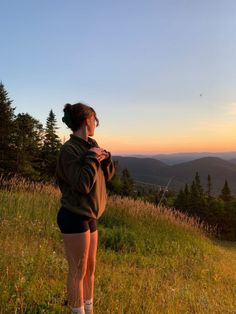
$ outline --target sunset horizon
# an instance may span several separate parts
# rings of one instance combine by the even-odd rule
[[[0,79],[7,90],[16,114],[27,112],[45,126],[50,109],[55,113],[60,138],[68,138],[70,132],[62,121],[64,104],[83,102],[94,108],[100,122],[94,136],[100,146],[116,154],[169,154],[183,152],[221,152],[236,151],[236,94],[235,90],[236,46],[235,36],[236,26],[234,14],[236,6],[234,2],[230,2],[228,6],[219,2],[215,5],[212,1],[188,2],[182,0],[178,2],[152,1],[145,3],[128,2],[111,3],[107,2],[102,11],[99,3],[83,3],[75,1],[69,3],[17,3],[10,7],[7,3],[3,5],[2,29],[8,29],[3,34],[3,40],[7,43],[2,50]],[[91,23],[86,22],[89,15]]]
[[[120,138],[116,137],[116,138],[111,139],[106,136],[102,137],[104,136],[95,133],[92,137],[98,142],[99,146],[109,150],[114,156],[119,154],[124,155],[144,155],[167,154],[195,153],[231,153],[236,152],[236,145],[230,143],[226,143],[222,148],[222,145],[217,146],[217,145],[211,142],[210,144],[206,143],[205,145],[200,146],[194,145],[194,143],[187,148],[181,140],[178,146],[174,143],[165,143],[165,139],[161,142],[159,138],[155,144],[154,139],[150,144],[144,141],[134,144],[131,137],[130,139],[124,137]],[[67,134],[61,134],[59,139],[63,142],[69,139],[71,132],[67,132]]]

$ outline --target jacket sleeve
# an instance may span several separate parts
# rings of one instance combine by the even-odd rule
[[[111,154],[112,153],[108,152],[109,153],[109,157],[106,159],[101,161],[101,167],[103,171],[105,179],[105,181],[109,181],[114,176],[115,172],[115,167],[113,162],[111,158]],[[96,141],[97,140],[93,139],[94,146],[96,147],[100,147]]]
[[[58,176],[63,178],[72,188],[80,193],[84,194],[88,194],[91,190],[96,180],[97,174],[98,169],[100,165],[100,163],[96,157],[96,153],[90,151],[86,152],[83,156],[79,156],[74,152],[72,148],[68,147],[65,149],[61,150],[58,163],[58,167],[57,172],[58,172]]]
[[[104,173],[105,180],[107,181],[111,180],[112,176],[113,177],[115,173],[115,167],[113,162],[111,158],[111,154],[109,151],[109,157],[101,162],[101,166]]]

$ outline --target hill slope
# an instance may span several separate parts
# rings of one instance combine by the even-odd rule
[[[118,314],[123,313],[131,314],[182,313],[234,313],[236,306],[235,288],[236,284],[236,250],[234,244],[219,243],[207,237],[201,227],[193,220],[170,209],[158,208],[150,204],[119,197],[110,197],[106,213],[99,222],[99,234],[100,240],[97,261],[97,268],[95,284],[95,310],[97,314],[108,313]],[[1,234],[0,241],[1,248],[0,267],[0,288],[2,292],[0,298],[0,313],[67,313],[66,308],[61,305],[66,297],[65,289],[67,268],[61,236],[55,222],[59,204],[59,194],[57,190],[49,187],[37,189],[32,190],[0,191],[0,203],[2,207],[0,225]]]
[[[232,159],[231,158],[230,162],[236,164],[236,158]]]
[[[196,172],[199,172],[203,185],[206,186],[208,173],[211,175],[213,185],[212,189],[214,193],[219,193],[223,186],[225,179],[227,179],[232,192],[236,195],[236,166],[234,163],[215,157],[206,157],[191,161],[178,164],[177,165],[169,166],[157,160],[157,164],[153,158],[148,161],[148,158],[142,159],[140,157],[138,162],[132,164],[133,159],[129,157],[122,157],[122,162],[120,165],[119,172],[123,167],[127,167],[130,170],[131,174],[135,180],[140,180],[161,185],[165,185],[171,177],[174,177],[171,186],[177,190],[186,183],[191,184]],[[114,159],[120,161],[121,159],[114,157]]]
[[[216,153],[208,152],[204,152],[196,153],[198,152],[192,153],[184,153],[164,154],[160,154],[149,157],[157,159],[166,163],[169,165],[179,164],[180,163],[187,162],[206,157],[215,157],[230,161],[230,159],[236,158],[236,152],[220,152]]]
[[[138,154],[130,155],[126,155],[126,158],[127,157],[150,158],[159,160],[160,161],[168,165],[173,165],[185,162],[187,162],[191,161],[205,157],[216,157],[229,161],[234,160],[232,159],[236,160],[236,152],[215,152],[217,153],[209,152],[192,152],[190,153],[180,153],[164,154],[148,155]]]

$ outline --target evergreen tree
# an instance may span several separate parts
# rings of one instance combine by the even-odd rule
[[[56,133],[56,131],[58,128],[56,125],[57,123],[55,115],[52,110],[50,110],[49,115],[46,122],[45,134],[44,139],[43,150],[42,157],[43,155],[44,164],[43,173],[44,171],[43,177],[46,179],[50,179],[54,177],[56,168],[57,158],[61,145],[60,139]]]
[[[177,195],[177,196],[174,203],[174,207],[178,209],[179,210],[184,211],[185,205],[185,197],[183,189],[180,189],[178,194]]]
[[[210,174],[208,174],[207,183],[207,195],[209,199],[211,197],[212,189],[212,185],[211,178]]]
[[[227,180],[226,179],[223,187],[221,191],[220,197],[223,201],[228,202],[232,199],[231,191],[230,190]]]
[[[184,190],[184,210],[187,211],[189,210],[190,200],[190,193],[189,189],[188,184],[186,184]]]
[[[200,178],[200,177],[197,171],[194,179],[191,185],[190,192],[190,201],[189,210],[191,214],[198,217],[202,219],[204,219],[206,215],[207,207],[206,209],[207,206],[205,198],[203,189],[201,185]]]
[[[200,181],[200,177],[197,171],[195,177],[195,182],[196,192],[198,197],[202,197],[203,195],[203,189]]]
[[[205,222],[212,227],[216,231],[216,235],[221,239],[228,240],[236,240],[236,199],[232,195],[227,181],[226,179],[219,198],[216,198],[211,195],[211,188],[212,184],[210,175],[208,175],[208,187],[206,195],[204,193],[201,187],[200,178],[197,173],[192,183],[189,191],[187,184],[184,189],[185,190],[181,189],[177,196],[174,204],[176,208],[181,210],[186,211],[191,215],[200,218],[200,222]],[[189,205],[188,202],[188,195],[189,197]]]
[[[15,116],[14,111],[16,109],[11,107],[12,100],[8,96],[8,94],[2,82],[0,82],[0,173],[2,174],[15,173],[15,147],[14,143],[15,127],[14,120]]]
[[[15,122],[17,133],[16,131],[15,141],[17,149],[17,153],[16,154],[17,158],[16,163],[16,169],[17,173],[33,180],[40,180],[40,172],[42,165],[42,161],[40,158],[42,148],[43,128],[42,124],[27,113],[22,113],[17,115]]]
[[[228,201],[224,202],[224,206],[225,214],[222,218],[221,221],[221,225],[223,226],[223,230],[221,232],[223,236],[224,239],[231,240],[235,241],[236,237],[236,199],[234,199],[231,195],[231,197],[230,201]]]
[[[112,193],[117,194],[121,194],[122,185],[120,176],[117,175],[118,163],[118,161],[116,160],[114,160],[115,174],[110,181],[106,182],[107,189]]]
[[[126,168],[122,171],[121,180],[121,185],[122,183],[121,191],[122,195],[127,196],[131,196],[133,192],[133,187],[134,183],[132,178],[127,168]]]
[[[189,212],[192,213],[196,212],[197,205],[198,199],[198,194],[196,185],[195,181],[192,181],[192,183],[190,187],[190,201]]]

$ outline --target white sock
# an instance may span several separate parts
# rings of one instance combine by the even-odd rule
[[[84,306],[85,310],[92,310],[93,308],[93,298],[89,299],[84,301]]]
[[[85,314],[84,306],[78,307],[73,307],[69,306],[72,312],[70,313],[72,314],[76,314],[74,313],[79,314]]]

